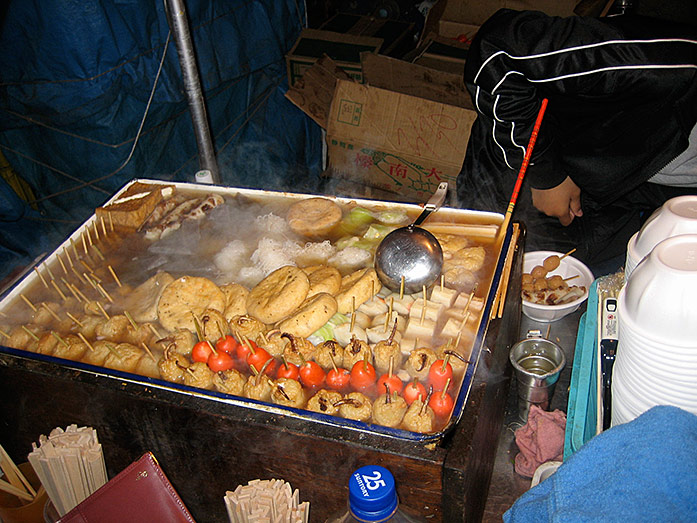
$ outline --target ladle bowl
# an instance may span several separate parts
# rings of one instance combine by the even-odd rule
[[[376,250],[375,259],[375,268],[378,276],[382,283],[391,290],[410,294],[420,291],[424,286],[428,287],[440,276],[443,265],[443,252],[440,244],[433,234],[419,226],[429,215],[440,207],[445,199],[447,192],[448,184],[443,181],[424,207],[423,211],[412,224],[397,229],[386,235]]]

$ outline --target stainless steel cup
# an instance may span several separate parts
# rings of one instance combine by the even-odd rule
[[[560,346],[550,340],[540,337],[529,337],[513,345],[508,356],[515,371],[517,381],[518,399],[518,413],[521,420],[527,421],[530,405],[536,405],[544,410],[548,411],[555,385],[566,362],[564,353]]]

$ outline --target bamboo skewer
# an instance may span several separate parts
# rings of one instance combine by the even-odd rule
[[[20,296],[27,305],[35,312],[37,312],[37,309],[35,305],[27,298],[22,294],[20,294]]]
[[[101,283],[97,283],[96,286],[97,288],[111,304],[115,301],[113,299],[106,290],[102,287]]]
[[[104,315],[107,320],[111,318],[110,317],[105,310],[100,302],[97,301],[96,303],[98,308],[103,315]]]
[[[52,280],[51,278],[51,283],[54,288],[58,293],[61,297],[63,301],[66,301],[67,299],[66,295],[62,292],[58,285],[53,278]]]
[[[63,270],[65,275],[67,275],[68,274],[67,269],[59,254],[57,252],[56,256]]]
[[[43,276],[40,272],[37,267],[34,267],[34,270],[37,274],[45,287],[46,288],[48,289],[49,287],[47,282]]]
[[[29,329],[24,325],[22,325],[22,329],[28,334],[36,341],[38,342],[40,338]]]
[[[47,311],[48,311],[50,315],[60,323],[61,319],[56,312],[51,309],[45,302],[42,302],[41,306]]]
[[[122,287],[122,285],[113,268],[111,265],[108,265],[108,269],[118,286],[118,287]]]
[[[78,336],[88,348],[90,350],[93,352],[96,350],[94,348],[90,343],[80,331],[78,334]]]
[[[144,349],[153,362],[157,363],[157,359],[156,359],[151,351],[145,342],[141,342],[141,344]]]
[[[104,218],[103,216],[100,216],[100,218],[102,229],[103,234],[106,239],[107,234]]]
[[[66,312],[66,315],[81,328],[84,328],[84,324],[73,315],[69,312]]]

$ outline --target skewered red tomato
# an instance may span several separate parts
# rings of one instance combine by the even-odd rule
[[[430,367],[428,380],[430,385],[432,385],[435,391],[445,390],[448,382],[452,380],[453,374],[453,369],[449,362],[450,355],[446,355],[445,359],[438,359]]]
[[[207,361],[208,367],[214,372],[230,370],[234,367],[234,360],[228,353],[221,350],[211,353]]]
[[[428,404],[433,410],[436,416],[442,418],[449,416],[452,411],[454,404],[453,398],[446,392],[449,380],[445,388],[441,391],[433,394]]]
[[[377,391],[385,391],[385,383],[389,388],[390,392],[397,392],[398,394],[402,392],[404,386],[402,381],[396,374],[385,373],[378,378],[377,383]]]
[[[274,358],[264,349],[257,346],[247,357],[246,361],[250,367],[254,367],[257,371],[261,372],[262,367],[270,360]],[[270,375],[274,372],[276,365],[274,360],[269,363],[266,367],[265,374]]]
[[[234,355],[238,344],[237,340],[231,335],[226,335],[223,337],[219,338],[216,344],[216,350],[224,352],[229,354]]]
[[[335,367],[328,372],[326,378],[326,383],[328,387],[334,390],[342,390],[348,387],[350,382],[351,374],[347,369]]]
[[[409,406],[410,404],[421,396],[421,399],[424,400],[426,393],[425,386],[417,380],[419,378],[415,378],[414,380],[410,382],[404,387],[403,392],[403,396]]]
[[[257,346],[255,342],[247,339],[244,339],[243,343],[238,343],[236,350],[236,355],[237,359],[242,361],[246,361],[248,356],[253,353],[257,350]]]
[[[299,377],[299,367],[292,363],[286,361],[285,357],[282,358],[283,362],[278,366],[277,378],[288,378],[297,380]]]
[[[320,386],[325,380],[325,372],[320,365],[313,361],[307,361],[301,365],[299,370],[300,380],[303,385],[310,388]]]
[[[375,384],[376,378],[376,372],[374,366],[365,359],[357,362],[353,365],[351,372],[350,383],[352,387],[357,390],[364,390]]]
[[[207,363],[209,356],[214,352],[211,345],[208,341],[204,340],[195,344],[193,348],[191,357],[194,362],[202,362]]]

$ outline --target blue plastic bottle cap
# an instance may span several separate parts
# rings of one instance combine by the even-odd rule
[[[386,468],[374,465],[368,465],[360,468],[353,473],[349,481],[349,499],[351,512],[359,520],[370,522],[382,521],[388,518],[397,510],[398,500],[393,476]]]

